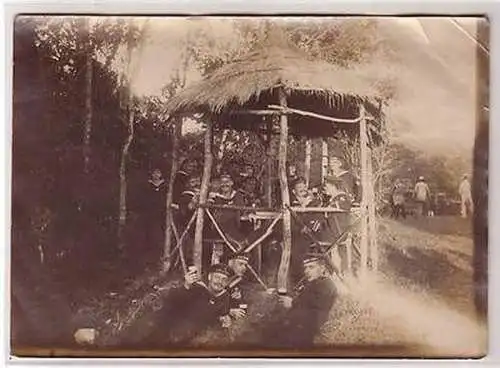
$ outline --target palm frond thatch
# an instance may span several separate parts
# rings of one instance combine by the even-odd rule
[[[258,101],[261,94],[266,93],[280,86],[293,90],[295,94],[301,94],[305,97],[320,97],[330,105],[334,105],[337,101],[346,98],[358,98],[377,97],[376,79],[366,73],[360,68],[345,68],[309,58],[307,54],[300,49],[287,46],[270,45],[266,47],[261,47],[241,58],[223,66],[201,81],[188,87],[170,100],[165,107],[167,112],[171,116],[180,113],[208,112],[219,114],[234,105],[244,105],[252,101]]]

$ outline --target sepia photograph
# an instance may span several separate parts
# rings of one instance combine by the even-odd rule
[[[12,21],[12,150],[10,276],[10,355],[17,357],[62,357],[187,358],[191,357],[286,358],[482,358],[488,354],[488,172],[489,135],[489,19],[478,16],[179,16],[18,14]]]

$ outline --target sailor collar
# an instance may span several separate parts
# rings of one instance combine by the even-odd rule
[[[305,207],[311,203],[314,199],[312,196],[307,196],[306,198],[305,196],[305,201],[301,202],[297,197],[294,201],[294,204],[298,204],[300,206]]]
[[[226,196],[220,193],[215,193],[215,197],[218,198],[220,198],[226,200],[233,200],[237,192],[234,189],[231,194],[228,196]]]
[[[346,170],[344,170],[336,174],[333,174],[337,177],[339,177],[344,175],[348,173],[348,171]]]
[[[247,191],[243,189],[240,188],[238,191],[239,192],[245,196],[252,196],[256,194],[250,191]]]
[[[156,182],[150,179],[147,181],[153,186],[156,191],[158,191],[160,188],[165,182],[165,180],[163,179],[159,180],[161,181]]]
[[[337,200],[340,196],[347,196],[347,193],[343,191],[339,191],[336,195],[331,197],[329,203],[330,201],[330,205],[331,204]]]

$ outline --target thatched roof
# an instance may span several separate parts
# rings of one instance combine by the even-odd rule
[[[189,86],[171,99],[165,106],[167,112],[170,116],[199,113],[217,116],[214,120],[221,126],[228,125],[236,129],[255,129],[261,119],[254,116],[239,116],[235,119],[234,110],[253,109],[267,109],[270,104],[279,104],[278,88],[283,87],[288,91],[288,106],[320,114],[342,118],[353,118],[359,115],[357,104],[362,101],[371,115],[380,117],[381,113],[375,100],[378,96],[377,87],[378,80],[374,75],[365,71],[361,68],[345,68],[313,59],[302,50],[284,41],[278,42],[274,39],[265,41],[247,55],[224,65],[202,80]],[[354,135],[358,131],[357,124],[352,124],[348,127],[316,119],[294,115],[289,120],[290,134],[306,136],[324,136],[333,135],[340,129],[352,130]]]
[[[218,114],[224,111],[227,107],[242,106],[252,101],[257,101],[260,95],[282,85],[296,92],[309,95],[317,93],[331,98],[356,97],[361,98],[377,96],[376,79],[367,75],[359,69],[349,69],[312,59],[303,51],[290,45],[282,46],[265,44],[241,58],[223,66],[201,81],[190,86],[169,101],[166,106],[167,112],[172,115],[177,113],[209,111]]]

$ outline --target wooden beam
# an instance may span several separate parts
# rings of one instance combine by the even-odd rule
[[[305,174],[305,178],[307,187],[309,187],[310,183],[311,165],[311,157],[312,145],[311,138],[307,138],[306,140],[305,147],[305,169],[304,167]]]
[[[228,112],[228,115],[246,115],[271,116],[279,116],[283,113],[281,111],[268,109],[257,110],[255,109],[251,109],[247,110],[232,110]],[[286,114],[293,114],[293,112],[289,111],[291,112],[286,112]]]
[[[326,138],[321,138],[321,147],[322,151],[321,158],[321,183],[323,184],[328,172],[328,160],[329,162],[328,153],[328,144],[326,140]]]
[[[199,206],[205,208],[221,209],[234,210],[240,211],[263,212],[276,212],[276,209],[264,207],[254,207],[246,206],[224,205],[219,205],[210,203],[206,203],[202,204],[200,202]]]
[[[360,212],[361,218],[361,233],[360,246],[361,258],[359,274],[361,279],[365,279],[368,263],[368,208],[369,192],[368,188],[369,184],[368,173],[368,147],[366,127],[365,110],[364,106],[360,103],[360,117],[361,115],[360,132],[361,168],[361,178],[362,196]]]
[[[281,218],[281,214],[280,214],[278,215],[277,215],[264,233],[250,245],[246,248],[245,248],[244,252],[249,252],[252,250],[256,247],[271,234],[273,229],[276,224]]]
[[[352,119],[336,118],[320,114],[302,110],[294,108],[284,107],[276,105],[270,105],[267,107],[276,109],[286,114],[293,113],[304,116],[311,117],[328,121],[338,123],[358,123],[361,121],[361,117],[356,118]]]
[[[204,220],[204,210],[202,206],[206,203],[207,200],[211,173],[213,161],[212,147],[212,125],[211,121],[207,126],[204,139],[204,166],[199,199],[199,203],[200,205],[197,210],[197,215],[195,232],[193,257],[194,259],[194,264],[201,273],[202,271],[203,230]]]
[[[282,201],[283,219],[283,249],[278,272],[278,291],[287,291],[288,275],[290,261],[292,244],[291,231],[291,217],[289,208],[290,202],[286,166],[287,155],[288,135],[288,117],[284,113],[280,118],[280,133],[279,156],[279,175]],[[280,106],[285,109],[287,105],[286,92],[281,88],[279,91]]]
[[[302,213],[345,213],[350,211],[347,211],[332,207],[290,207],[291,210],[295,212]]]
[[[173,214],[173,210],[172,206],[173,202],[173,194],[174,184],[179,165],[178,153],[179,149],[179,143],[182,127],[182,119],[173,122],[172,137],[172,149],[171,147],[172,157],[171,168],[169,178],[169,184],[166,201],[166,214],[165,219],[166,223],[164,243],[162,259],[162,271],[166,272],[170,269],[171,263],[172,234]]]

